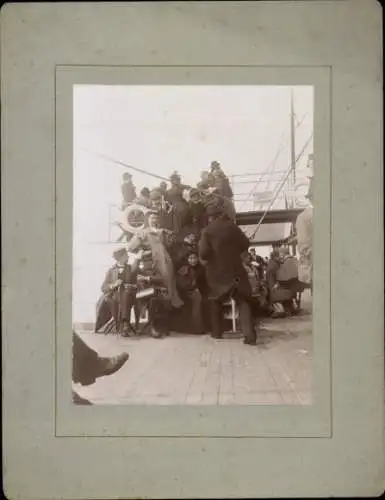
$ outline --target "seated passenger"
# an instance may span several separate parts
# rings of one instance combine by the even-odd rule
[[[172,324],[172,312],[173,312],[166,288],[161,274],[153,261],[151,253],[148,253],[141,262],[138,277],[138,288],[137,299],[139,308],[144,307],[148,312],[148,326],[150,330],[150,335],[154,338],[162,338],[168,335]]]
[[[298,278],[298,263],[297,258],[291,255],[289,249],[286,247],[282,247],[279,251],[280,261],[280,265],[277,271],[277,281],[283,286],[287,288],[297,284]]]
[[[136,276],[140,255],[134,260],[133,264],[129,264],[127,251],[124,247],[113,252],[113,256],[116,262],[115,265],[108,270],[101,288],[104,295],[104,302],[108,304],[112,316],[115,322],[116,330],[124,336],[129,335],[131,328],[130,324],[131,318],[131,313],[135,300],[135,292]]]
[[[292,293],[292,299],[289,299],[283,303],[285,310],[292,314],[296,314],[298,311],[298,295],[306,288],[299,282],[298,275],[298,261],[296,257],[290,255],[290,250],[286,247],[282,247],[279,251],[281,264],[277,273],[277,280],[281,288],[288,290]]]
[[[272,307],[274,316],[281,316],[289,314],[293,314],[296,312],[294,300],[296,298],[297,290],[295,284],[297,280],[295,279],[296,268],[292,259],[283,260],[280,251],[276,250],[271,254],[270,261],[267,267],[266,274],[269,290],[270,303]],[[287,250],[282,251],[287,255]]]

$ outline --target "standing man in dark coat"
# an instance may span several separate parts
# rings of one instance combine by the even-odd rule
[[[223,334],[222,323],[222,304],[230,295],[236,300],[239,310],[241,328],[244,335],[244,344],[256,345],[256,335],[251,307],[252,293],[247,273],[243,265],[242,254],[248,250],[249,240],[242,231],[222,210],[220,206],[213,205],[208,208],[209,224],[202,232],[201,239],[199,243],[199,258],[206,266],[206,273],[212,312],[212,337],[221,338]]]

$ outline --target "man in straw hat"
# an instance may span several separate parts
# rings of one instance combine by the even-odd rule
[[[231,296],[237,303],[239,310],[241,329],[244,335],[244,344],[256,345],[256,332],[251,308],[252,292],[247,273],[243,265],[242,254],[248,251],[249,245],[249,240],[238,226],[224,213],[220,205],[212,205],[208,207],[209,224],[202,232],[201,239],[199,243],[199,257],[206,267],[206,275],[209,292],[209,298],[211,302],[212,336],[216,338],[221,338],[223,334],[222,323],[222,304]]]
[[[113,252],[113,256],[115,263],[107,272],[101,288],[104,295],[104,299],[108,304],[110,308],[111,314],[115,322],[116,329],[124,336],[128,336],[131,330],[130,322],[131,318],[131,311],[134,304],[135,296],[135,292],[136,276],[141,253],[136,256],[132,264],[129,264],[129,258],[126,248],[120,247]]]

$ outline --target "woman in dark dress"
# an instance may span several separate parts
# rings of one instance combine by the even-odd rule
[[[183,312],[183,330],[190,333],[201,334],[208,330],[204,315],[204,301],[207,295],[207,288],[205,280],[205,270],[203,266],[200,262],[196,253],[190,253],[181,263],[178,269],[177,276],[177,284],[179,292],[186,305]]]

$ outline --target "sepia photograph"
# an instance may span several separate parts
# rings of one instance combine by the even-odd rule
[[[375,0],[291,1],[273,2],[77,2],[10,2],[1,9],[2,251],[2,369],[4,492],[8,499],[35,500],[233,498],[359,498],[380,496],[384,489],[384,382],[383,197],[382,36],[381,9]]]
[[[313,182],[315,154],[313,150],[314,94],[313,86],[209,85],[79,85],[73,85],[73,144],[72,389],[74,405],[312,405],[313,340],[312,335],[313,263]]]

